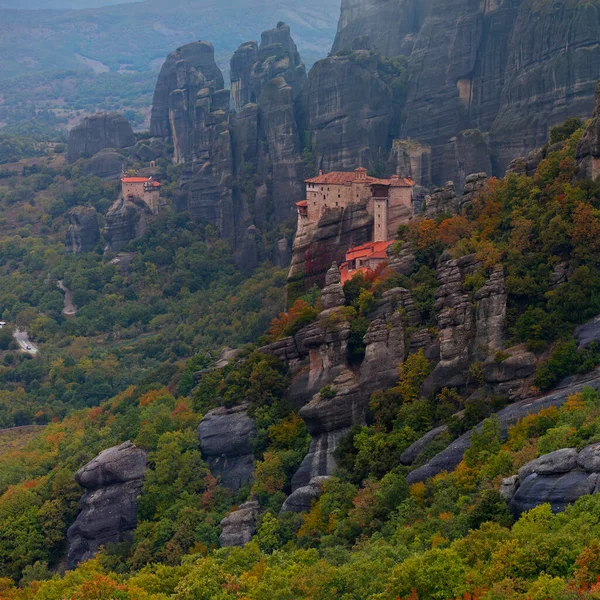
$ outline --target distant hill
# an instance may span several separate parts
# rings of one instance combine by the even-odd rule
[[[303,59],[308,65],[327,54],[334,39],[339,11],[339,0],[307,0],[301,4],[294,0],[233,0],[218,3],[213,0],[148,0],[139,2],[79,10],[42,10],[32,11],[0,9],[0,79],[41,71],[60,69],[87,68],[102,72],[124,69],[138,71],[157,69],[168,53],[180,45],[200,39],[214,43],[218,62],[227,74],[230,56],[240,43],[257,38],[262,30],[273,27],[279,19],[289,23]],[[19,8],[38,5],[42,0],[19,1]],[[47,6],[55,7],[73,0],[52,0]],[[84,4],[115,2],[115,0],[84,0]],[[0,0],[0,5],[5,4],[15,5],[17,0]]]
[[[132,2],[140,0],[0,0],[0,8],[9,8],[30,10],[31,9],[73,9],[94,8]]]

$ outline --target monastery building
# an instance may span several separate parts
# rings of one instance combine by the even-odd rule
[[[124,176],[121,178],[122,188],[122,198],[127,199],[139,198],[144,201],[146,205],[150,208],[153,214],[158,214],[159,210],[161,184],[150,177],[132,177]]]

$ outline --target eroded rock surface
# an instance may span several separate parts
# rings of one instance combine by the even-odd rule
[[[66,243],[68,251],[76,254],[88,252],[94,249],[100,240],[100,233],[98,217],[96,210],[92,207],[84,207],[80,206],[72,209],[68,214],[69,226],[66,235]]]
[[[547,454],[524,465],[517,475],[503,480],[500,489],[501,493],[509,503],[509,507],[517,515],[546,502],[550,504],[553,512],[560,512],[583,495],[598,493],[600,477],[600,444],[596,443],[584,448],[579,454],[575,448],[566,448]]]
[[[313,503],[319,499],[323,492],[323,484],[330,478],[325,475],[320,477],[313,477],[310,481],[307,486],[301,487],[295,490],[285,501],[280,511],[280,515],[286,512],[294,512],[298,513],[310,511]]]
[[[106,450],[78,471],[75,477],[78,483],[87,490],[81,500],[81,510],[75,522],[68,531],[69,550],[67,560],[67,569],[73,569],[80,563],[94,557],[101,546],[130,540],[137,523],[137,499],[141,492],[146,469],[146,453],[128,441],[118,446]]]
[[[152,211],[142,199],[136,198],[126,198],[121,197],[113,203],[106,214],[104,234],[107,244],[106,249],[112,252],[119,252],[128,242],[142,238],[147,231],[150,219],[152,218]]]
[[[256,433],[256,428],[254,422],[247,414],[248,404],[244,404],[228,409],[223,407],[212,410],[201,420],[198,430],[201,450],[213,476],[220,477],[222,485],[235,492],[251,480],[254,466],[254,458],[252,450],[252,443]]]
[[[106,148],[124,148],[132,146],[137,142],[131,126],[124,116],[118,113],[100,113],[85,118],[83,122],[73,128],[69,135],[67,150],[67,162],[74,162],[83,156],[89,158]]]
[[[243,546],[249,542],[256,531],[257,525],[257,520],[260,510],[260,506],[257,500],[250,500],[240,506],[238,510],[231,513],[221,521],[222,531],[219,537],[219,542],[222,547]]]

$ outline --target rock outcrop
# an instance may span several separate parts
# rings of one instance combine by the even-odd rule
[[[325,476],[323,477],[315,477],[311,479],[307,486],[301,487],[295,490],[285,501],[279,513],[292,512],[300,513],[310,511],[313,503],[319,499],[323,492],[323,484],[330,478]]]
[[[298,412],[305,422],[312,439],[309,451],[298,470],[292,479],[292,491],[309,486],[312,478],[332,475],[336,466],[334,454],[342,437],[348,433],[353,426],[365,423],[368,400],[368,395],[364,394],[356,377],[350,370],[346,369],[332,382],[331,387],[335,394],[334,398],[322,397],[320,393],[315,395],[311,401]]]
[[[474,361],[482,361],[503,347],[505,337],[507,296],[505,287],[504,276],[501,266],[494,269],[485,285],[475,292],[473,296],[464,288],[464,279],[482,268],[473,254],[455,260],[443,255],[438,266],[437,275],[440,286],[436,294],[436,316],[439,328],[440,361],[426,381],[422,390],[425,395],[445,387],[462,387],[468,383],[469,375],[469,365]]]
[[[388,161],[389,166],[389,170],[403,177],[411,177],[416,184],[424,188],[430,188],[432,184],[431,175],[431,147],[414,140],[394,140]]]
[[[196,95],[201,88],[208,87],[215,90],[223,89],[224,83],[223,76],[214,59],[214,49],[211,43],[200,41],[183,46],[168,56],[160,71],[153,99],[150,132],[152,136],[163,138],[172,138],[175,149],[174,158],[176,163],[189,161],[191,157]]]
[[[221,521],[222,531],[219,537],[219,542],[222,547],[243,546],[249,542],[256,531],[257,525],[257,519],[260,512],[260,506],[258,501],[254,500],[250,500],[240,506],[238,510],[231,513]]]
[[[356,50],[347,55],[332,56],[316,63],[310,71],[307,83],[302,93],[302,127],[310,135],[311,147],[317,158],[318,168],[324,171],[352,170],[359,166],[370,166],[374,161],[387,159],[390,129],[394,115],[393,93],[391,87],[383,80],[378,71],[379,56],[368,50]]]
[[[83,173],[105,179],[116,179],[122,174],[123,168],[127,161],[126,157],[113,149],[108,148],[100,151],[91,158],[83,163]]]
[[[337,35],[331,52],[336,53],[350,50],[356,37],[367,36],[382,55],[389,56],[410,55],[418,34],[433,2],[428,0],[342,0],[340,17]]]
[[[220,478],[223,486],[235,492],[251,480],[254,466],[254,458],[252,448],[252,443],[256,433],[256,428],[254,423],[247,413],[248,405],[243,404],[232,408],[218,408],[209,412],[202,420],[198,428],[198,434],[203,455],[213,475]]]
[[[107,243],[106,250],[113,252],[118,252],[129,242],[142,238],[146,233],[152,215],[152,211],[144,201],[138,198],[128,199],[121,197],[113,203],[106,214],[104,234]]]
[[[595,106],[593,116],[585,130],[584,134],[577,147],[576,154],[576,158],[579,169],[578,178],[586,178],[594,180],[600,176],[600,82],[596,84],[595,97]]]
[[[86,491],[81,500],[81,510],[75,522],[68,531],[69,550],[67,560],[67,569],[73,569],[80,563],[94,557],[100,547],[109,544],[130,540],[137,523],[137,499],[141,492],[146,469],[146,453],[129,442],[103,452],[77,472],[75,479]]]
[[[503,480],[500,491],[507,501],[512,512],[518,515],[543,503],[549,503],[553,512],[560,512],[582,496],[597,493],[600,489],[600,444],[595,443],[578,452],[575,448],[567,448],[558,450],[542,456],[522,466],[517,475]]]
[[[100,113],[86,118],[70,131],[67,150],[67,160],[72,163],[82,157],[89,158],[104,149],[111,148],[124,148],[132,146],[137,142],[130,124],[120,113]]]
[[[96,210],[92,207],[86,207],[80,206],[72,209],[68,215],[69,226],[66,235],[66,245],[68,251],[76,254],[88,252],[94,249],[100,240],[100,231],[98,217]]]
[[[358,203],[350,205],[347,209],[335,208],[326,211],[317,223],[308,225],[302,230],[297,232],[294,241],[291,264],[288,279],[292,287],[298,287],[299,291],[309,290],[314,284],[322,285],[326,271],[334,261],[340,265],[345,259],[346,251],[350,248],[367,242],[372,238],[373,226],[373,218],[368,212],[365,204]]]
[[[501,426],[504,437],[509,427],[528,415],[537,413],[546,408],[554,406],[559,408],[571,395],[582,391],[584,387],[591,387],[597,390],[600,389],[600,370],[597,369],[590,374],[568,378],[561,382],[554,392],[533,399],[530,394],[523,399],[513,403],[496,413],[497,418]],[[452,471],[461,461],[465,451],[469,446],[472,433],[469,431],[458,438],[447,448],[438,454],[425,465],[409,473],[406,480],[411,484],[416,482],[423,481],[443,471]],[[481,422],[476,428],[481,429]]]

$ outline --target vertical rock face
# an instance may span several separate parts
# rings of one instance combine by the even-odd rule
[[[69,135],[67,151],[67,162],[74,162],[81,157],[90,157],[107,148],[124,148],[132,146],[136,143],[135,135],[128,121],[120,113],[98,113],[98,114],[85,118],[83,122],[72,129]]]
[[[394,112],[392,89],[381,78],[378,71],[378,56],[368,50],[357,50],[347,55],[330,57],[316,63],[310,72],[308,80],[302,94],[303,127],[310,135],[312,148],[323,171],[352,170],[359,166],[367,166],[376,160],[386,160],[388,152],[387,146]]]
[[[100,240],[100,232],[97,211],[91,207],[75,207],[68,214],[69,226],[66,236],[66,243],[68,251],[76,254],[88,252],[94,249]]]
[[[405,177],[410,177],[420,186],[427,188],[431,187],[431,147],[414,140],[394,140],[390,156],[389,163],[391,170],[400,176]]]
[[[81,511],[75,522],[68,530],[69,551],[67,561],[67,569],[73,569],[80,563],[94,557],[100,546],[130,540],[137,523],[137,499],[142,489],[146,466],[146,453],[129,442],[119,446],[106,450],[78,471],[75,477],[78,483],[87,490],[81,500]]]
[[[252,451],[252,441],[256,434],[256,429],[254,423],[247,413],[248,405],[240,405],[231,409],[219,408],[209,412],[202,420],[198,428],[198,432],[202,453],[213,475],[221,478],[222,485],[236,492],[245,484],[251,480],[254,464],[254,457]]]
[[[336,393],[335,397],[330,399],[324,399],[317,393],[311,402],[302,408],[299,413],[305,422],[308,430],[312,437],[312,441],[307,455],[292,480],[292,491],[308,486],[313,478],[332,475],[336,466],[334,453],[342,437],[347,434],[354,425],[365,423],[368,395],[363,394],[355,374],[346,369],[334,380],[332,387]]]
[[[345,259],[345,254],[348,248],[368,242],[372,238],[373,224],[373,217],[368,213],[365,204],[351,204],[346,210],[333,208],[325,213],[317,223],[306,226],[304,230],[297,232],[294,241],[291,264],[288,279],[293,285],[295,281],[304,289],[308,289],[314,284],[322,284],[327,270],[333,261],[340,265]]]
[[[262,185],[266,188],[254,199],[255,224],[260,228],[280,222],[294,216],[294,203],[303,197],[303,166],[300,157],[300,136],[296,118],[298,96],[306,81],[306,71],[291,35],[289,26],[281,22],[275,28],[262,33],[260,47],[254,41],[243,44],[236,52],[231,61],[232,88],[235,108],[239,115],[233,122],[234,149],[236,176],[241,188],[247,188],[249,183],[257,187]],[[273,214],[268,215],[267,203],[275,208]]]
[[[417,35],[432,4],[432,0],[342,0],[340,17],[337,35],[331,52],[336,53],[351,49],[353,40],[357,37],[368,36],[377,49],[382,55],[389,56],[410,55]]]
[[[441,180],[453,180],[458,190],[462,192],[467,176],[474,173],[492,173],[492,168],[490,156],[489,137],[477,129],[460,132],[456,137],[449,140],[444,149],[443,166],[441,173]]]
[[[433,179],[438,183],[444,179],[444,146],[462,130],[475,129],[490,133],[490,141],[495,159],[494,174],[503,174],[510,161],[547,142],[550,127],[561,122],[568,116],[589,114],[592,104],[593,87],[600,74],[597,41],[600,34],[600,8],[594,3],[579,1],[554,5],[533,0],[502,0],[475,5],[469,0],[434,0],[418,34],[409,62],[409,91],[404,111],[403,136],[416,138],[431,145],[433,154]]]
[[[467,384],[470,362],[483,360],[503,346],[506,327],[506,305],[507,297],[502,268],[498,267],[494,270],[485,285],[475,293],[474,298],[462,287],[466,276],[474,273],[482,267],[473,255],[469,255],[453,260],[443,256],[438,267],[437,276],[440,286],[436,294],[436,310],[439,329],[440,361],[426,381],[422,391],[426,395],[443,387],[459,387]]]
[[[576,154],[576,158],[579,169],[578,178],[589,178],[594,180],[600,176],[600,82],[596,84],[595,99],[595,107],[592,119],[586,128],[584,134],[577,147]],[[525,172],[528,172],[526,166]]]
[[[207,86],[216,90],[223,89],[224,83],[222,74],[214,60],[214,48],[210,43],[201,41],[185,45],[169,55],[162,67],[158,78],[153,100],[150,133],[156,137],[172,137],[176,148],[175,153],[176,162],[181,162],[190,157],[188,153],[192,146],[187,139],[192,136],[194,111],[197,91]]]
[[[152,216],[152,211],[144,201],[136,198],[128,199],[122,197],[112,204],[107,213],[105,219],[105,225],[104,234],[107,244],[106,249],[113,252],[119,252],[128,242],[142,238],[145,234],[148,228],[150,220]]]

